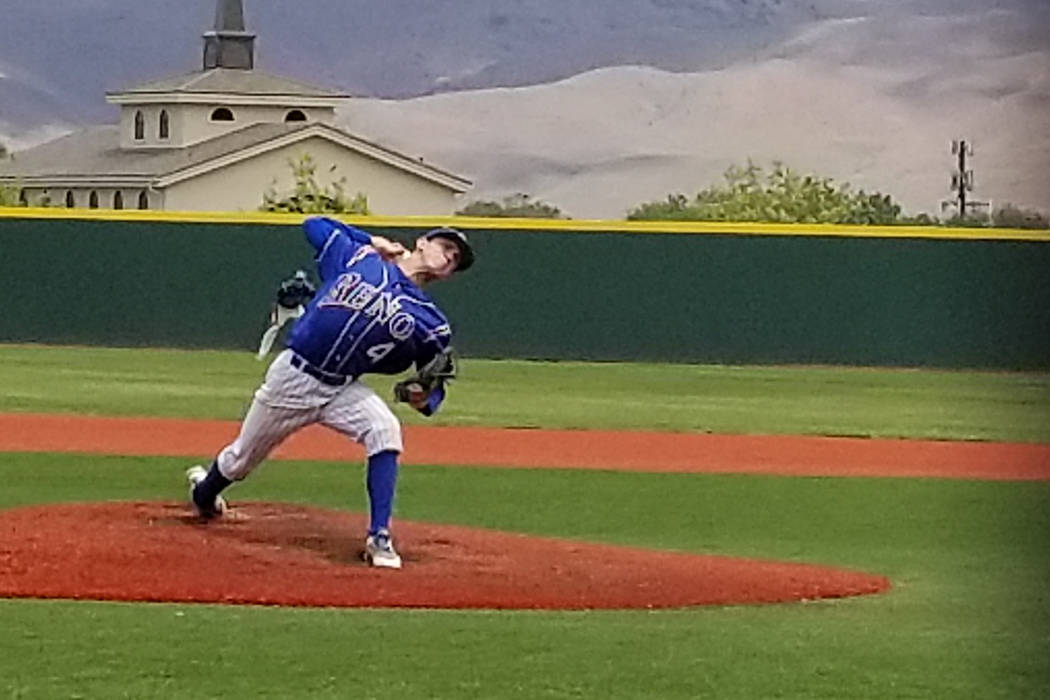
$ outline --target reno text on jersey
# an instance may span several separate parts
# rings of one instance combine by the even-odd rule
[[[411,336],[415,326],[415,320],[412,315],[401,311],[400,300],[388,291],[380,291],[379,287],[363,281],[362,276],[356,272],[341,274],[325,297],[319,301],[318,306],[322,308],[340,308],[350,311],[359,312],[387,326],[390,334],[395,340],[402,341]]]

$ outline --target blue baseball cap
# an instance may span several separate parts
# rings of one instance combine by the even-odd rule
[[[440,227],[430,230],[424,234],[424,239],[443,238],[451,241],[456,245],[460,252],[460,258],[455,271],[465,271],[473,265],[475,258],[474,252],[465,234],[460,230],[450,227]]]

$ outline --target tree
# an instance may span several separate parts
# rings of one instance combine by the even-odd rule
[[[888,195],[851,190],[849,183],[836,184],[831,178],[799,174],[777,160],[769,172],[749,160],[745,167],[731,166],[724,173],[725,184],[708,187],[691,199],[681,194],[670,194],[666,200],[641,204],[628,212],[628,220],[695,220],[794,223],[887,224],[901,223],[901,207]]]
[[[502,202],[480,200],[473,202],[456,212],[457,215],[464,216],[515,218],[536,218],[559,219],[567,218],[557,207],[538,200],[532,200],[528,194],[517,193],[503,198]]]
[[[5,207],[22,206],[20,199],[20,188],[17,184],[7,185],[0,183],[0,207]],[[10,156],[10,152],[2,141],[0,141],[0,161],[5,159]]]
[[[992,225],[992,217],[988,212],[970,212],[964,216],[956,214],[943,221],[944,225],[952,227],[963,228],[983,228]]]
[[[6,207],[25,206],[25,202],[20,200],[20,196],[21,188],[17,185],[7,185],[0,183],[0,207]]]
[[[277,182],[276,177],[263,196],[262,211],[307,213],[345,213],[367,215],[371,213],[368,204],[367,196],[360,192],[350,198],[345,191],[346,177],[323,187],[319,184],[316,173],[317,166],[310,154],[305,154],[297,160],[288,160],[295,182],[292,193],[282,197],[277,191]],[[334,171],[337,166],[333,165],[330,170]]]
[[[935,226],[940,224],[940,221],[935,217],[924,212],[914,216],[902,216],[898,223],[903,225],[922,226]]]
[[[992,215],[992,222],[994,226],[1002,228],[1035,229],[1050,229],[1050,218],[1045,214],[1033,209],[1027,209],[1016,206],[1009,202],[994,211]]]

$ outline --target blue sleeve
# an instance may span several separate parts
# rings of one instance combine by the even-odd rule
[[[330,245],[333,235],[343,234],[354,244],[354,248],[371,243],[371,236],[365,231],[328,217],[310,217],[303,221],[304,232],[308,241],[317,252],[318,259],[323,254],[326,246]]]
[[[338,270],[339,262],[361,246],[371,242],[371,236],[364,231],[327,217],[311,217],[303,221],[303,229],[307,240],[315,250],[315,259],[318,264],[318,271],[323,281],[330,279]]]
[[[324,217],[311,217],[304,220],[302,225],[307,241],[319,254],[331,236],[335,231],[334,223],[331,219]]]
[[[428,398],[427,403],[420,411],[421,414],[428,417],[436,413],[445,398],[446,393],[443,383],[432,390]]]

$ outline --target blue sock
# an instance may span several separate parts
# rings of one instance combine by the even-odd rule
[[[213,503],[216,496],[223,490],[230,485],[232,481],[223,476],[218,468],[217,462],[213,461],[207,475],[197,486],[194,493],[194,500],[204,504],[209,504]]]
[[[389,529],[398,472],[398,451],[388,450],[369,456],[367,463],[367,487],[370,504],[370,517],[369,534],[373,534],[382,529]]]

